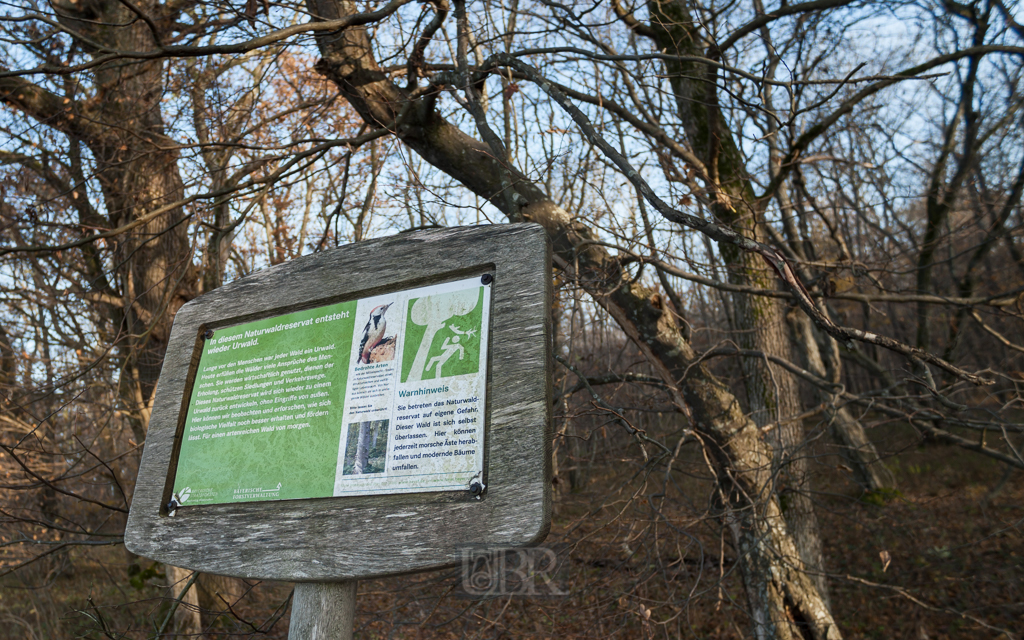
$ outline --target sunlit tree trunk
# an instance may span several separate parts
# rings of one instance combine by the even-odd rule
[[[859,486],[866,491],[876,491],[895,487],[895,480],[891,472],[882,462],[876,449],[867,436],[863,426],[845,406],[823,389],[815,388],[816,401],[824,405],[823,415],[833,437],[839,445],[840,453],[853,471],[853,475]],[[791,326],[803,353],[805,365],[810,372],[825,380],[838,383],[838,371],[828,371],[811,319],[797,310],[789,314]],[[829,338],[827,345],[837,351],[837,345]],[[833,361],[839,362],[837,352]]]

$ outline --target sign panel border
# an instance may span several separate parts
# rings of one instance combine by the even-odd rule
[[[378,577],[457,565],[465,550],[530,546],[542,541],[550,527],[551,493],[550,249],[545,231],[534,223],[415,231],[351,245],[305,257],[242,278],[184,305],[176,316],[158,387],[125,537],[126,546],[135,553],[170,565],[253,579],[319,582]],[[173,468],[205,331],[349,300],[440,283],[485,273],[492,274],[484,445],[485,493],[479,499],[470,492],[408,493],[206,505],[179,509],[172,518],[166,509],[172,490]]]
[[[462,490],[483,481],[483,431],[491,280],[490,266],[484,274],[275,316],[207,332],[185,419],[171,464],[176,465],[172,501],[188,510],[193,505],[339,496]],[[356,471],[356,428],[367,435],[362,462],[370,467]],[[371,337],[371,322],[379,333],[371,343],[361,341]],[[354,330],[366,320],[364,331]]]

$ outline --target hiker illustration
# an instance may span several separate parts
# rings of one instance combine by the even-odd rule
[[[424,327],[422,337],[409,345],[401,382],[420,382],[425,376],[442,378],[442,368],[448,363],[447,375],[453,375],[456,369],[464,373],[476,371],[478,366],[473,339],[480,335],[482,316],[481,293],[478,287],[425,296],[409,302],[407,327]],[[452,328],[455,335],[447,337],[442,344],[434,346],[434,338],[441,330]],[[450,322],[457,322],[459,326],[453,326]],[[459,357],[453,359],[457,352]]]
[[[463,330],[453,324],[448,327],[456,334],[454,337],[445,339],[441,347],[444,353],[431,358],[428,362],[425,368],[425,372],[436,366],[435,373],[440,376],[441,367],[458,351],[460,360],[464,359],[465,353],[465,348],[460,344],[461,336],[471,337],[476,331],[475,329]]]

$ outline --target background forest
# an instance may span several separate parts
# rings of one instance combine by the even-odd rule
[[[761,0],[433,0],[351,1],[7,0],[0,10],[0,638],[287,637],[291,585],[225,579],[152,563],[123,549],[122,535],[170,325],[180,305],[223,284],[302,255],[412,229],[527,221],[543,225],[554,247],[555,519],[547,544],[557,553],[562,599],[460,598],[458,570],[361,584],[356,637],[375,638],[1017,638],[1024,627],[1024,406],[1024,87],[1024,14],[1015,0],[813,0],[767,4]]]

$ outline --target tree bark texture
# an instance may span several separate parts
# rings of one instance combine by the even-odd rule
[[[206,573],[201,573],[196,582],[197,590],[197,600],[201,616],[204,621],[203,626],[209,627],[222,612],[227,612],[230,606],[234,605],[246,591],[247,587],[244,582],[236,578]]]
[[[725,517],[736,536],[740,551],[739,563],[747,586],[758,638],[805,638],[837,639],[841,636],[820,593],[804,571],[802,562],[781,515],[780,505],[772,491],[772,453],[756,423],[746,416],[735,396],[705,368],[657,293],[632,280],[621,264],[600,245],[593,242],[593,233],[553,202],[547,194],[513,167],[500,165],[490,148],[446,121],[435,109],[429,95],[411,102],[409,91],[394,85],[376,63],[366,29],[360,27],[317,38],[322,57],[316,68],[335,83],[352,106],[371,126],[393,126],[398,137],[426,160],[502,210],[510,218],[535,222],[547,229],[558,265],[574,274],[583,288],[611,315],[671,387],[678,399],[691,407],[694,428],[711,452],[726,512]],[[337,0],[308,0],[310,13],[325,20],[357,13],[356,3]],[[514,210],[501,185],[510,177],[519,198]]]

